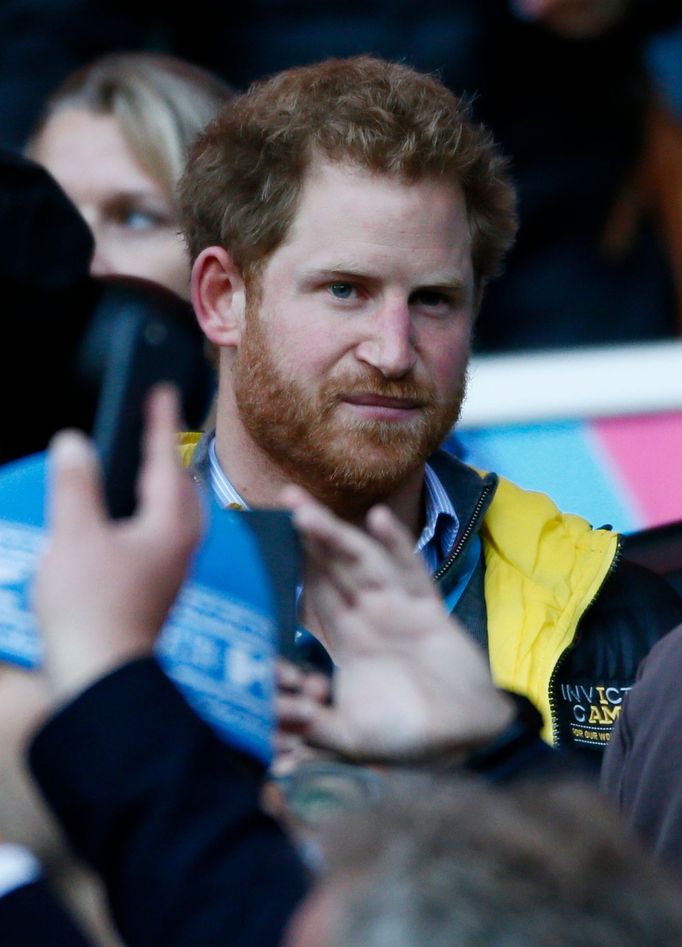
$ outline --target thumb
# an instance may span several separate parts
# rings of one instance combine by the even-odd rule
[[[313,712],[305,726],[301,731],[307,742],[313,746],[347,756],[352,757],[356,750],[355,742],[347,725],[334,706],[324,705],[315,705]]]
[[[53,534],[63,536],[77,536],[94,523],[101,523],[106,519],[106,515],[101,485],[101,475],[99,461],[91,442],[79,431],[66,430],[56,435],[50,446],[49,456],[52,467],[51,476],[51,487],[48,504],[48,518]]]

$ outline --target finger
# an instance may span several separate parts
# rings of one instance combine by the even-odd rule
[[[414,551],[413,539],[408,531],[386,505],[376,505],[367,513],[366,524],[370,534],[395,555],[402,555],[409,560]]]
[[[373,588],[382,584],[386,573],[386,555],[373,538],[364,536],[354,527],[347,528],[359,534],[361,540],[354,553],[339,553],[339,546],[334,542],[327,542],[316,537],[304,536],[303,545],[305,555],[306,583],[324,580],[334,585],[338,593],[350,607],[364,588]]]
[[[306,537],[306,548],[319,567],[327,571],[351,600],[363,586],[370,587],[405,581],[406,576],[413,582],[430,583],[426,570],[420,558],[415,555],[413,537],[387,507],[379,506],[371,509],[366,519],[367,532],[339,520],[321,505],[307,499],[295,510],[294,519]]]
[[[347,725],[334,707],[319,705],[315,708],[314,713],[301,732],[305,738],[306,742],[312,746],[341,755],[350,757],[354,755],[355,745]]]
[[[307,752],[304,744],[300,738],[297,738],[297,744],[277,754],[270,767],[270,776],[277,779],[287,776],[295,772],[300,764],[301,760],[306,758]]]
[[[304,622],[309,613],[321,623],[323,633],[328,640],[328,644],[333,648],[336,640],[337,626],[341,615],[353,605],[352,593],[343,588],[339,588],[339,583],[324,571],[309,568],[306,573],[303,595],[302,609]]]
[[[315,711],[315,702],[308,697],[297,694],[287,694],[279,692],[276,697],[276,711],[279,730],[286,733],[297,733],[308,724]]]
[[[301,687],[304,675],[300,668],[283,658],[278,658],[276,665],[276,683],[279,688],[291,691],[299,691]]]
[[[145,407],[145,426],[142,451],[142,461],[139,480],[140,501],[143,507],[150,507],[154,510],[159,510],[162,504],[168,504],[169,494],[173,500],[175,496],[175,475],[180,465],[177,449],[177,435],[179,424],[179,401],[177,389],[170,385],[156,385],[149,393]]]
[[[178,453],[177,438],[180,421],[178,390],[171,385],[163,384],[155,387],[150,393],[147,404],[147,418],[145,430],[142,467],[140,477],[140,513],[145,520],[164,527],[180,524],[189,546],[197,541],[201,531],[203,519],[201,505],[197,492],[187,471],[183,470]]]
[[[327,575],[349,604],[353,604],[363,588],[374,588],[391,581],[400,580],[396,575],[396,564],[381,544],[358,528],[342,521],[330,511],[301,491],[289,490],[286,495],[292,499],[294,523],[303,536],[305,548],[313,567],[312,572]],[[409,561],[410,572],[415,568],[414,562]]]
[[[352,559],[363,553],[365,538],[360,530],[343,522],[324,506],[304,493],[303,498],[292,507],[293,521],[303,536],[324,546],[337,557]],[[286,495],[293,495],[290,491]]]
[[[325,703],[329,701],[332,693],[332,682],[331,678],[324,674],[317,672],[307,672],[304,678],[301,691],[303,695],[308,696],[314,703]]]
[[[107,517],[102,490],[100,464],[92,444],[81,432],[68,430],[58,433],[51,442],[49,453],[52,473],[48,517],[54,535],[62,537],[78,536],[85,530],[106,521]]]
[[[304,625],[311,614],[315,618],[319,619],[325,627],[335,622],[339,610],[353,607],[356,592],[356,583],[347,577],[342,569],[340,578],[335,574],[340,570],[334,570],[331,566],[331,557],[318,548],[313,551],[307,540],[304,545],[305,555],[303,575],[303,593],[299,606],[299,614]]]
[[[281,754],[290,753],[296,751],[300,748],[302,741],[300,734],[294,733],[290,733],[283,729],[279,729],[275,731],[273,739],[273,748],[277,754]]]
[[[332,686],[331,679],[323,673],[303,669],[284,659],[278,658],[276,665],[276,681],[279,692],[283,695],[295,694],[306,696],[317,702],[324,702],[329,699]]]
[[[356,591],[361,584],[373,586],[381,582],[383,578],[391,578],[395,570],[395,563],[386,555],[386,551],[374,538],[353,525],[345,523],[299,487],[288,486],[282,495],[292,508],[294,523],[304,537],[306,550],[318,568],[332,574],[340,589],[352,600]],[[407,559],[410,569],[414,568],[411,541],[405,532],[405,542],[401,542],[403,528],[396,521],[397,529],[389,529],[388,537]],[[386,517],[391,521],[392,515],[388,510],[378,518]]]
[[[279,498],[282,505],[287,508],[293,509],[313,499],[311,495],[303,488],[294,484],[287,484],[282,490]]]
[[[378,505],[369,511],[366,521],[368,532],[384,549],[394,565],[406,571],[415,578],[423,579],[431,585],[428,573],[421,557],[415,554],[413,538],[403,525],[386,506]]]

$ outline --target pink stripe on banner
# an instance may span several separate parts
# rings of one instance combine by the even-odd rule
[[[602,444],[604,450],[611,460],[644,516],[643,527],[658,525],[682,519],[682,412],[604,419],[594,422],[592,426]]]

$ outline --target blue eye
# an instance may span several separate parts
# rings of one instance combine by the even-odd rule
[[[165,228],[174,226],[175,218],[172,206],[166,204],[162,199],[155,196],[121,194],[113,196],[102,208],[103,219],[111,226],[126,231],[143,235]]]
[[[329,285],[329,290],[332,295],[339,299],[350,299],[354,293],[355,289],[352,284],[344,282],[336,282]]]
[[[122,221],[123,225],[128,229],[138,231],[151,229],[157,227],[163,223],[159,216],[153,212],[140,210],[130,210],[124,217]]]

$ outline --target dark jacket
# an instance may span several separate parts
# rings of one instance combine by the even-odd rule
[[[5,947],[78,947],[94,947],[93,942],[84,935],[64,906],[55,896],[43,879],[23,885],[0,897],[0,940]]]
[[[212,947],[225,942],[243,947],[268,947],[280,943],[285,924],[308,885],[302,862],[281,828],[259,808],[263,768],[249,757],[227,747],[189,707],[152,658],[130,663],[94,684],[46,724],[29,751],[32,772],[77,854],[99,873],[107,889],[112,915],[128,947]]]
[[[604,757],[601,778],[603,791],[615,801],[625,816],[646,843],[660,856],[662,861],[682,876],[682,718],[682,701],[678,698],[682,676],[682,627],[678,627],[659,642],[641,665],[637,680],[627,698]]]

